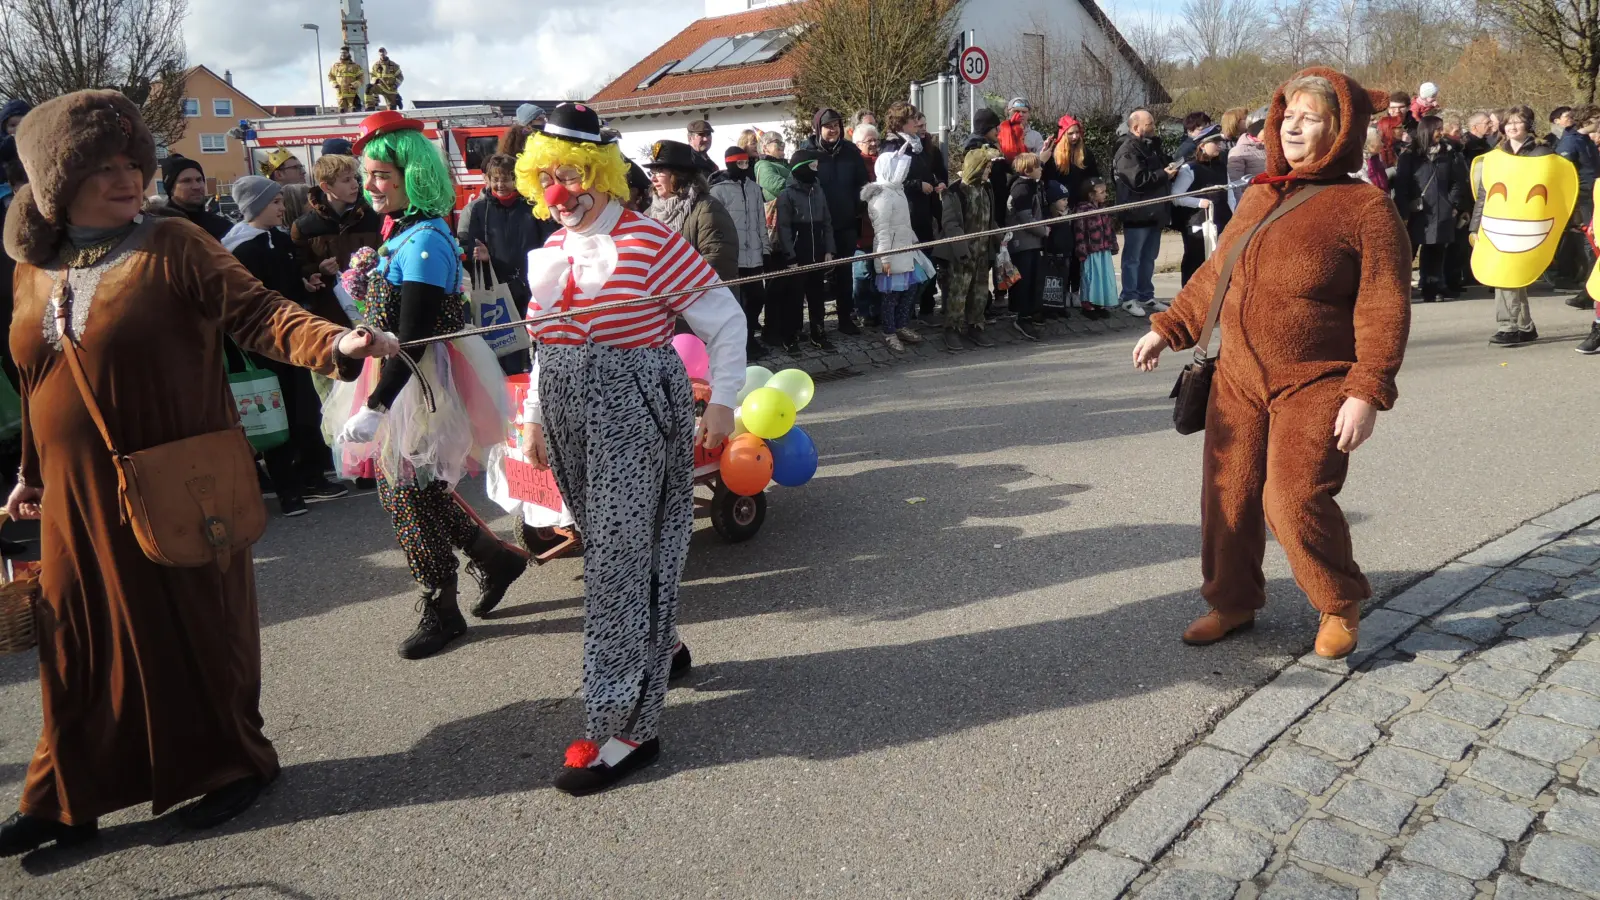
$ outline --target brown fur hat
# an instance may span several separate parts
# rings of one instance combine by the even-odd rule
[[[1371,118],[1379,110],[1386,110],[1389,99],[1386,92],[1366,90],[1350,76],[1329,68],[1311,67],[1301,71],[1275,91],[1265,127],[1261,136],[1267,151],[1266,173],[1271,176],[1284,176],[1292,170],[1281,149],[1281,129],[1289,98],[1284,95],[1284,88],[1295,80],[1307,76],[1318,76],[1330,82],[1338,99],[1338,132],[1333,146],[1325,156],[1300,172],[1300,177],[1316,180],[1341,178],[1359,170],[1363,161],[1363,148]]]
[[[103,162],[120,153],[129,156],[143,171],[147,183],[156,173],[155,144],[135,104],[119,92],[110,90],[84,90],[58,97],[36,107],[23,121],[16,135],[18,152],[29,182],[19,190],[6,220],[4,239],[6,252],[17,262],[39,265],[49,261],[56,253],[66,227],[66,211],[81,185]]]

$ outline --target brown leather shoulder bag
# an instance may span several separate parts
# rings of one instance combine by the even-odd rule
[[[192,568],[214,565],[226,572],[234,554],[256,542],[265,531],[267,518],[254,463],[254,455],[242,428],[237,426],[162,444],[129,454],[120,452],[83,371],[77,343],[69,338],[62,341],[66,359],[89,412],[107,446],[117,470],[123,521],[131,526],[142,550],[149,559],[164,566]]]
[[[1207,317],[1195,348],[1193,361],[1184,367],[1170,395],[1176,401],[1173,416],[1175,429],[1181,434],[1192,434],[1204,429],[1208,404],[1217,357],[1209,352],[1210,343],[1234,269],[1247,245],[1265,227],[1324,189],[1327,185],[1311,183],[1282,202],[1231,247],[1219,271]]]

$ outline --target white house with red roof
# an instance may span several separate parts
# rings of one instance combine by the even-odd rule
[[[646,158],[651,143],[664,139],[684,141],[689,123],[704,118],[716,131],[710,155],[720,163],[723,150],[735,143],[742,129],[781,130],[793,124],[793,60],[788,52],[800,34],[791,0],[706,0],[706,17],[698,19],[589,99],[609,126],[621,132],[623,152],[636,159]],[[1076,79],[1100,83],[1097,90],[1120,107],[1165,102],[1169,99],[1163,87],[1093,0],[969,0],[958,13],[957,32],[976,31],[977,44],[991,51],[991,86],[1004,81],[1006,60],[1024,55],[994,51],[1020,45],[1031,36],[1043,47],[1058,48],[1078,43]],[[1010,80],[1032,83],[1027,77]],[[854,110],[840,110],[848,118]]]

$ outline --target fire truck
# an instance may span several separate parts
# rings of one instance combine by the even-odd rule
[[[448,163],[456,191],[456,214],[483,190],[482,164],[493,154],[502,133],[514,121],[487,104],[407,110],[405,114],[424,123],[423,134],[441,148]],[[367,113],[356,113],[271,118],[242,121],[239,129],[250,160],[250,171],[257,172],[269,153],[278,148],[287,149],[299,158],[309,173],[325,140],[332,138],[354,140]]]

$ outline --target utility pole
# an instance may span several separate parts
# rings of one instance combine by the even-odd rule
[[[320,29],[317,24],[302,24],[303,29],[314,32],[317,49],[317,63],[316,78],[319,88],[320,105],[318,109],[319,115],[326,107],[326,99],[325,95],[326,79],[323,69],[323,62],[320,43]]]

